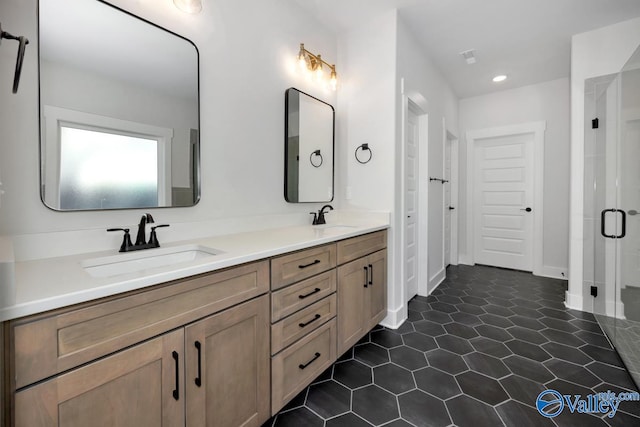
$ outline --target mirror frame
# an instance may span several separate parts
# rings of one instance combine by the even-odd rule
[[[200,201],[202,193],[201,136],[201,103],[200,80],[200,53],[196,43],[185,37],[144,18],[110,3],[105,0],[92,0],[103,4],[142,22],[183,40],[190,44],[195,49],[196,57],[196,65],[197,111],[197,144],[191,154],[191,160],[196,170],[192,175],[194,179],[194,185],[197,185],[197,193],[195,192],[193,204],[181,206],[159,206],[137,207],[122,207],[98,209],[69,209],[65,210],[49,206],[45,201],[43,190],[44,178],[43,174],[44,168],[43,131],[43,112],[41,78],[41,45],[40,22],[41,18],[40,7],[40,1],[36,0],[36,21],[37,43],[37,67],[38,89],[38,116],[39,178],[39,194],[42,204],[47,208],[55,212],[69,213],[78,212],[92,212],[125,210],[148,209],[185,208],[195,207]]]
[[[293,87],[289,87],[285,92],[285,116],[284,125],[285,129],[284,136],[284,143],[285,147],[284,154],[284,197],[286,202],[291,203],[327,203],[332,202],[335,198],[335,110],[332,105],[324,101]],[[331,108],[332,114],[332,142],[331,171],[331,178],[332,196],[329,200],[305,201],[292,201],[288,199],[289,180],[288,178],[290,173],[288,165],[289,147],[288,141],[289,137],[289,94],[292,90],[309,97]]]

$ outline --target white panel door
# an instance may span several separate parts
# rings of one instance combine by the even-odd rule
[[[417,231],[416,223],[418,211],[418,190],[417,185],[419,126],[418,116],[409,108],[407,119],[407,134],[405,152],[405,259],[407,301],[417,294]]]
[[[477,141],[475,151],[474,214],[474,254],[476,263],[528,271],[533,271],[533,208],[533,149],[534,133],[511,135],[484,139]]]

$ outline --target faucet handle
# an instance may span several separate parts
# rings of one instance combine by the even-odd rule
[[[153,247],[159,247],[160,245],[158,239],[157,240],[156,228],[168,227],[171,225],[167,224],[162,224],[155,226],[151,227],[151,231],[150,236],[148,243],[150,245]]]
[[[317,220],[318,220],[317,212],[310,212],[309,214],[313,215],[313,220],[312,225],[316,225],[318,224]]]
[[[119,252],[126,252],[130,250],[130,249],[133,245],[131,241],[130,235],[129,233],[130,229],[126,228],[111,228],[106,230],[108,231],[106,232],[122,231],[124,232],[123,241],[120,248]]]

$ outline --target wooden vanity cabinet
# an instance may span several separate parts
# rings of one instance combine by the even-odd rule
[[[271,355],[272,388],[271,393],[271,411],[273,416],[294,397],[336,360],[336,244],[332,243],[276,257],[271,260]]]
[[[387,275],[386,230],[360,236],[214,272],[204,274],[49,312],[9,321],[1,325],[0,376],[3,380],[4,399],[0,399],[0,427],[148,426],[261,426],[386,316],[386,279]]]
[[[370,255],[363,256],[338,267],[337,272],[337,335],[338,355],[341,355],[354,345],[370,330],[386,316],[387,274],[387,252],[385,248],[371,254],[373,250],[386,247],[386,231],[382,231],[356,238],[338,242],[338,253],[344,255],[338,259],[354,259],[348,248],[356,248],[359,255],[370,253]],[[375,243],[369,245],[365,243]]]
[[[269,299],[266,295],[185,327],[186,364],[186,425],[196,427],[259,426],[270,417],[269,395],[270,391],[269,324]]]
[[[181,329],[151,340],[33,386],[17,392],[15,398],[15,427],[90,426],[94,427],[123,426],[139,427],[144,426],[183,426],[184,414],[184,384],[183,353],[184,331]]]
[[[14,380],[11,390],[9,426],[23,427],[58,426],[229,426],[259,426],[269,418],[270,361],[269,340],[269,265],[267,260],[186,279],[103,301],[9,322],[8,330],[11,335],[10,371]],[[36,379],[26,384],[24,378]],[[33,373],[28,366],[37,366]],[[77,365],[69,366],[72,359]]]

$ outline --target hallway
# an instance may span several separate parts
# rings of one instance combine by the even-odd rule
[[[571,413],[567,407],[556,418],[544,418],[535,408],[537,395],[546,389],[556,390],[563,394],[586,396],[598,392],[638,391],[592,314],[566,309],[563,304],[566,282],[534,276],[527,273],[482,266],[452,266],[447,269],[447,279],[428,297],[415,297],[409,304],[409,318],[397,331],[377,327],[343,356],[314,383],[301,393],[264,426],[349,426],[472,426],[476,427],[511,426],[625,426],[640,425],[640,402],[622,402],[614,417]]]

